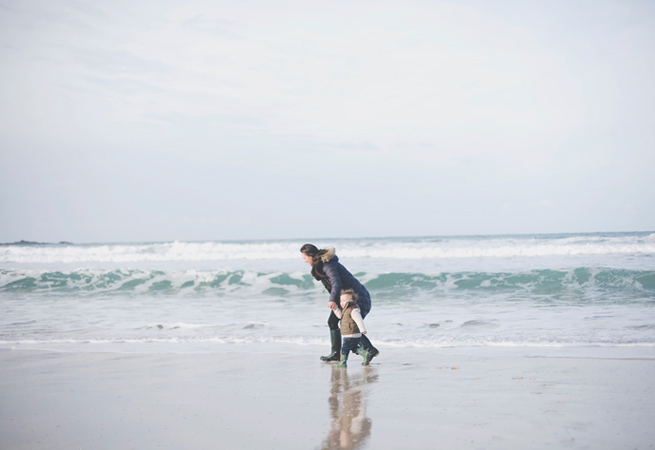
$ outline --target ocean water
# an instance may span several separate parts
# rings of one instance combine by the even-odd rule
[[[298,250],[306,240],[272,240],[268,241],[59,244],[14,243],[0,245],[0,348],[49,350],[69,352],[100,351],[129,352],[156,352],[269,351],[312,345],[328,347],[327,292],[311,275]],[[378,348],[511,347],[629,347],[655,352],[655,232],[620,233],[348,239],[327,239],[310,241],[320,247],[335,247],[342,263],[364,283],[372,295],[373,308],[366,320],[370,338]]]

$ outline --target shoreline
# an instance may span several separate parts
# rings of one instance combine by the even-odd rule
[[[604,356],[584,348],[573,350],[472,348],[442,349],[409,349],[381,348],[382,354],[368,367],[362,367],[358,356],[351,357],[346,371],[317,360],[324,347],[307,346],[257,353],[238,351],[246,347],[220,347],[215,353],[60,353],[44,351],[0,349],[0,438],[5,449],[139,449],[158,448],[333,449],[431,449],[450,446],[460,449],[590,448],[625,449],[649,449],[655,441],[652,419],[655,415],[655,357],[614,348]]]

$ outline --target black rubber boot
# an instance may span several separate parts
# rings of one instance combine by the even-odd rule
[[[323,361],[340,361],[341,337],[341,333],[339,329],[334,330],[330,330],[331,344],[331,351],[330,355],[326,356],[322,356],[319,358]]]
[[[373,358],[379,354],[379,352],[372,344],[366,335],[362,334],[360,342],[360,346],[367,352],[367,356],[365,356],[364,365],[368,365]]]

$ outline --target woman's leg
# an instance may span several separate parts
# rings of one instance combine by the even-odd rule
[[[368,365],[371,359],[379,354],[379,352],[372,344],[366,335],[362,335],[360,342],[361,347],[368,352],[368,358],[365,358],[365,365]],[[362,318],[366,317],[371,310],[363,310],[362,311],[360,307]]]
[[[339,328],[339,319],[333,311],[331,311],[330,315],[327,322],[330,329],[331,330],[338,330]]]
[[[321,356],[320,359],[324,361],[339,361],[340,357],[341,343],[341,335],[339,327],[339,318],[332,312],[331,312],[327,322],[330,329],[331,347],[331,353],[326,356]]]

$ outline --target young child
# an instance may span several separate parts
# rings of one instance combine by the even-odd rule
[[[341,309],[336,308],[334,312],[340,320],[340,327],[343,340],[341,351],[341,361],[335,365],[338,367],[347,367],[347,360],[350,352],[356,353],[365,358],[363,365],[367,365],[370,361],[370,359],[367,351],[359,345],[362,335],[367,333],[363,321],[360,310],[356,303],[357,294],[351,289],[341,291],[340,299]]]

